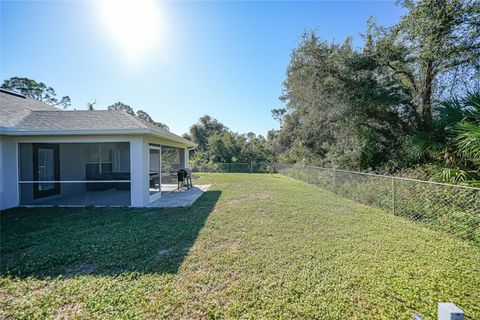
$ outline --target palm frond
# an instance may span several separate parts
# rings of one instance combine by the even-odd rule
[[[456,98],[442,102],[439,107],[436,108],[435,116],[434,120],[434,124],[437,128],[445,130],[449,127],[454,126],[461,121],[466,117],[466,110],[463,101]]]
[[[431,135],[427,133],[423,132],[416,132],[415,134],[409,137],[406,141],[407,150],[408,154],[412,160],[420,160],[424,158],[432,158],[440,160],[444,159],[444,154],[447,152],[446,145],[443,141],[440,141]]]
[[[480,126],[470,122],[463,122],[458,125],[456,141],[456,145],[458,148],[458,152],[464,160],[470,161],[480,165]]]
[[[446,183],[463,184],[461,185],[476,186],[480,184],[479,176],[477,172],[473,170],[464,170],[456,168],[436,168],[434,173],[431,175],[436,181],[440,181]]]

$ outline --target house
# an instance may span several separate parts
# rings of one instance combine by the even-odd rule
[[[196,145],[192,142],[122,111],[99,110],[95,111],[65,111],[16,93],[0,89],[0,210],[18,206],[73,205],[85,206],[96,205],[144,207],[161,196],[176,187],[175,171],[188,165],[188,149]]]

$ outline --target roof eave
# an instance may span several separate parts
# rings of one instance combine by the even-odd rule
[[[163,134],[159,132],[152,130],[151,133],[152,135],[156,136],[169,140],[181,143],[186,145],[189,147],[196,147],[197,145],[197,144],[191,141],[181,137],[177,137],[169,135]]]
[[[181,137],[177,137],[146,128],[144,129],[127,129],[105,130],[25,130],[9,127],[0,127],[0,135],[17,136],[53,136],[86,135],[141,135],[150,134],[164,139],[173,141],[187,145],[189,147],[195,147],[198,145],[193,142]]]

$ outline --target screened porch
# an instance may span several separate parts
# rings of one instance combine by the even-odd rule
[[[131,183],[130,164],[130,142],[112,142],[108,143],[19,143],[19,175],[20,205],[73,205],[86,206],[93,205],[116,206],[130,206]]]
[[[144,143],[145,152],[135,152],[131,155],[131,142],[69,143],[18,143],[19,165],[19,204],[37,206],[47,205],[72,206],[132,206],[132,194],[138,195],[143,193],[145,198],[144,205],[156,200],[165,194],[177,189],[177,171],[185,166],[185,149],[175,147]],[[132,189],[132,175],[146,187]],[[147,161],[148,167],[131,166],[131,156],[139,163]],[[134,173],[132,167],[136,168]]]

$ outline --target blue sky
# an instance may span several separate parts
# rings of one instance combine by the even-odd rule
[[[218,119],[234,131],[245,133],[250,131],[265,135],[269,129],[278,128],[277,122],[271,118],[270,109],[281,107],[280,96],[290,53],[304,30],[317,29],[323,39],[340,42],[350,35],[354,37],[354,45],[362,46],[360,34],[364,31],[368,17],[373,16],[383,25],[393,25],[403,12],[392,2],[381,1],[282,2],[158,2],[154,4],[159,22],[154,35],[152,30],[134,30],[138,36],[129,35],[116,43],[105,24],[105,16],[100,13],[98,4],[94,2],[47,2],[41,1],[1,2],[1,80],[14,76],[30,77],[53,87],[59,95],[70,95],[73,109],[85,109],[86,103],[96,99],[98,110],[119,101],[146,111],[156,120],[166,123],[174,133],[183,133],[205,113]],[[126,54],[146,35],[154,36],[156,45],[134,59]],[[134,17],[119,26],[135,22]]]

